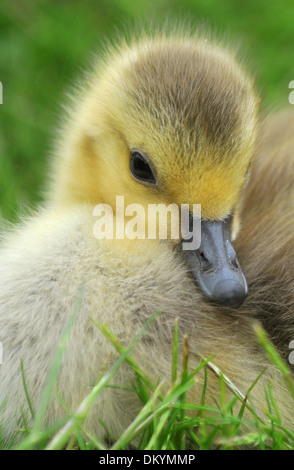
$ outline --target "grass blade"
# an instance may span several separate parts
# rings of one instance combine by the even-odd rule
[[[89,394],[82,402],[73,417],[69,421],[47,445],[46,450],[56,450],[64,448],[64,447],[77,426],[81,425],[85,420],[90,409],[93,405],[97,397],[107,385],[121,365],[140,340],[151,324],[159,314],[159,312],[155,312],[141,329],[135,337],[128,348],[123,353],[106,374],[102,377]]]

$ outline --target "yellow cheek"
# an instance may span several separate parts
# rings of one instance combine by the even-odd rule
[[[203,218],[218,219],[225,217],[234,207],[237,203],[244,181],[244,172],[239,167],[236,172],[232,169],[220,167],[214,167],[213,170],[202,171],[201,174],[197,174],[193,179],[188,172],[183,178],[183,183],[176,184],[175,193],[179,203],[194,204],[201,204],[201,213]]]
[[[234,178],[234,180],[223,174],[215,174],[213,175],[208,175],[199,187],[199,198],[202,210],[203,217],[214,218],[218,219],[226,216],[231,209],[235,206],[244,180],[240,178]]]

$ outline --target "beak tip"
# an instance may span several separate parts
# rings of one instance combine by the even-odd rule
[[[217,303],[228,307],[235,308],[239,308],[247,296],[248,290],[247,283],[243,283],[228,279],[227,280],[219,281],[215,286],[211,295],[211,300]]]

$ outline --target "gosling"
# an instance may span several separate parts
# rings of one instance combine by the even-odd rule
[[[258,101],[252,81],[230,51],[210,40],[178,33],[144,38],[129,45],[125,43],[111,51],[94,69],[70,110],[57,145],[48,197],[45,206],[6,235],[0,249],[0,332],[4,353],[0,373],[0,401],[5,403],[1,418],[1,424],[7,436],[12,435],[21,423],[21,410],[30,417],[23,385],[20,362],[22,358],[27,387],[34,409],[38,408],[63,328],[71,316],[83,286],[82,304],[72,327],[55,388],[70,410],[74,411],[100,375],[117,359],[111,343],[97,330],[91,319],[108,327],[123,345],[127,345],[155,311],[162,311],[133,352],[136,362],[150,379],[164,379],[168,389],[174,324],[178,317],[181,347],[185,332],[189,335],[190,367],[195,368],[201,356],[213,357],[213,361],[244,393],[263,370],[268,369],[250,393],[257,408],[262,410],[267,406],[263,387],[270,378],[274,394],[278,397],[284,423],[289,423],[292,411],[291,400],[278,372],[258,346],[252,328],[253,320],[261,314],[255,275],[250,256],[250,231],[262,230],[262,237],[257,237],[258,273],[261,278],[266,265],[258,246],[264,247],[270,228],[263,218],[256,220],[255,212],[272,210],[270,196],[266,198],[269,208],[258,198],[253,206],[247,192],[240,197],[249,177],[258,130]],[[193,204],[201,204],[201,246],[194,250],[182,251],[182,240],[114,239],[96,239],[93,234],[95,205],[102,203],[111,207],[115,215],[116,196],[124,196],[125,206],[137,202],[147,210],[148,204],[186,204],[190,209],[190,219],[193,223]],[[99,423],[104,422],[112,438],[119,435],[133,420],[141,406],[139,400],[126,390],[133,378],[132,369],[124,362],[112,381],[122,389],[106,388],[84,424],[90,433],[102,436],[104,431]],[[65,413],[59,402],[53,399],[48,407],[45,424],[53,423]],[[219,390],[219,380],[211,373],[207,386],[207,404],[212,403]],[[200,402],[204,377],[200,372],[198,385],[189,390],[188,401]],[[232,242],[237,236],[242,218],[250,228],[249,234],[238,238],[239,262]],[[276,249],[280,250],[279,239],[275,240]],[[279,289],[279,280],[274,279],[275,288]],[[263,176],[265,182],[268,175],[267,169]]]

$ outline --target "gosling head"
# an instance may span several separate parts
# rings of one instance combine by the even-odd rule
[[[231,307],[238,307],[247,295],[247,284],[231,241],[238,232],[238,199],[246,181],[256,135],[257,117],[257,101],[251,81],[228,51],[205,39],[176,35],[145,39],[111,52],[105,61],[94,70],[82,100],[76,104],[64,134],[55,173],[54,196],[60,203],[89,202],[95,205],[102,202],[110,204],[115,212],[116,196],[124,195],[125,204],[138,203],[147,209],[147,204],[188,204],[190,209],[195,204],[201,204],[201,244],[199,249],[182,252],[200,289],[209,300]],[[194,219],[191,212],[190,223]]]

